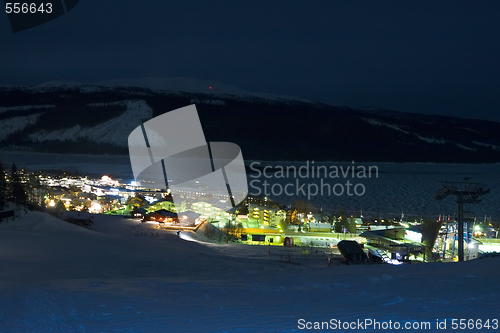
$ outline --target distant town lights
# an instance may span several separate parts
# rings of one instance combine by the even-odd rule
[[[102,208],[101,204],[94,202],[93,201],[89,210],[90,213],[100,213],[102,212]]]

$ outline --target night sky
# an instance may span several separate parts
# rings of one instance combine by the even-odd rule
[[[369,106],[403,111],[500,120],[499,82],[500,66],[500,1],[373,1],[310,1],[261,1],[231,0],[226,1],[82,0],[74,9],[58,19],[37,27],[13,34],[8,24],[7,15],[0,13],[0,84],[33,85],[54,80],[93,82],[109,79],[178,76],[217,81],[254,91],[297,96],[334,105]]]

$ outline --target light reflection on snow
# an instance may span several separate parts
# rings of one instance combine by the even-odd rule
[[[182,239],[188,241],[201,243],[199,241],[195,239],[188,233],[184,232],[180,232],[179,237]]]

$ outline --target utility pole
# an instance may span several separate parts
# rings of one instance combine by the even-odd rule
[[[484,188],[478,183],[469,183],[467,178],[465,182],[442,182],[442,188],[434,195],[434,199],[441,200],[449,195],[453,195],[456,197],[457,209],[457,214],[458,218],[457,222],[458,226],[458,251],[459,261],[464,261],[464,213],[463,209],[464,203],[473,204],[481,202],[480,197],[485,194],[489,193],[490,190]]]

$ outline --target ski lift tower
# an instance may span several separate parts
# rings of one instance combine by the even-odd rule
[[[464,182],[442,182],[442,188],[434,195],[434,199],[441,200],[449,195],[453,195],[456,197],[458,221],[458,251],[459,261],[464,261],[464,246],[463,242],[464,236],[464,227],[463,223],[464,217],[464,212],[463,207],[464,203],[469,204],[475,204],[481,202],[480,197],[485,194],[486,194],[491,190],[483,188],[479,183],[469,183],[466,177]]]

